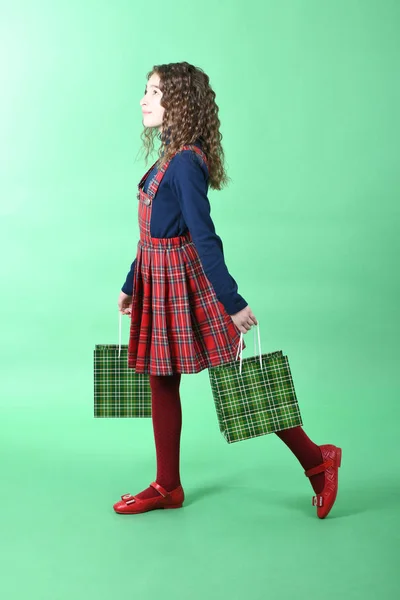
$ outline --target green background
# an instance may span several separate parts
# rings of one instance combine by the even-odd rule
[[[1,3],[1,335],[1,502],[2,591],[8,600],[28,597],[43,600],[133,598],[294,598],[386,598],[396,595],[399,545],[398,406],[399,107],[399,1],[320,0],[159,2],[72,0]],[[328,519],[320,521],[311,505],[312,489],[295,457],[274,434],[228,446],[219,432],[207,371],[181,378],[183,416],[181,475],[187,498],[183,510],[117,516],[111,507],[124,492],[139,493],[155,478],[155,453],[151,420],[93,419],[93,351],[96,343],[118,343],[118,294],[135,255],[138,238],[136,186],[147,167],[139,154],[142,125],[140,105],[147,73],[154,64],[185,61],[204,68],[217,95],[230,187],[209,193],[216,230],[223,240],[227,266],[260,323],[262,352],[281,349],[288,355],[306,432],[318,444],[333,443],[344,448],[338,499]],[[253,332],[249,333],[245,355],[253,354]],[[123,343],[128,342],[129,318],[124,316]]]

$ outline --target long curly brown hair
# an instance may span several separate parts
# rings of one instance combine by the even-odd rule
[[[218,115],[219,108],[215,101],[216,95],[209,83],[209,78],[203,70],[185,62],[155,65],[147,75],[147,81],[154,72],[160,77],[159,87],[163,94],[160,105],[165,109],[163,118],[161,135],[156,127],[145,127],[141,134],[146,164],[149,156],[154,150],[154,142],[156,138],[161,140],[157,161],[159,169],[177,151],[184,145],[192,144],[200,137],[201,147],[207,158],[209,177],[209,187],[219,190],[230,182],[224,167],[224,153],[221,143],[223,137],[219,130],[220,122]],[[168,138],[168,145],[164,142]]]

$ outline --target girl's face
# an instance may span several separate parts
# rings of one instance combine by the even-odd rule
[[[156,73],[153,73],[147,83],[145,94],[140,102],[143,115],[143,124],[147,127],[158,127],[159,131],[162,131],[162,124],[165,108],[160,105],[161,99],[163,94],[159,88],[160,78]]]

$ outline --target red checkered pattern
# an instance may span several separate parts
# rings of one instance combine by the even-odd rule
[[[147,194],[143,190],[144,182],[155,163],[142,178],[138,186],[138,216],[140,232],[134,273],[132,307],[128,353],[128,366],[138,373],[148,373],[154,375],[171,375],[175,373],[196,373],[204,369],[235,360],[241,334],[218,299],[212,286],[205,274],[196,248],[188,231],[182,236],[171,238],[152,238],[150,234],[150,224],[152,204],[156,199],[157,190],[169,165],[168,160],[152,179]],[[193,150],[207,163],[206,155],[195,145],[185,145],[180,151]]]

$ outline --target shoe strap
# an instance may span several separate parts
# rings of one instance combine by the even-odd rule
[[[323,463],[314,467],[304,471],[305,475],[308,477],[310,477],[314,475],[324,471],[330,467],[333,466],[334,462],[331,458]]]
[[[166,488],[164,488],[156,482],[153,482],[149,485],[151,486],[155,489],[164,497],[165,497],[169,496],[169,492],[164,489]]]

